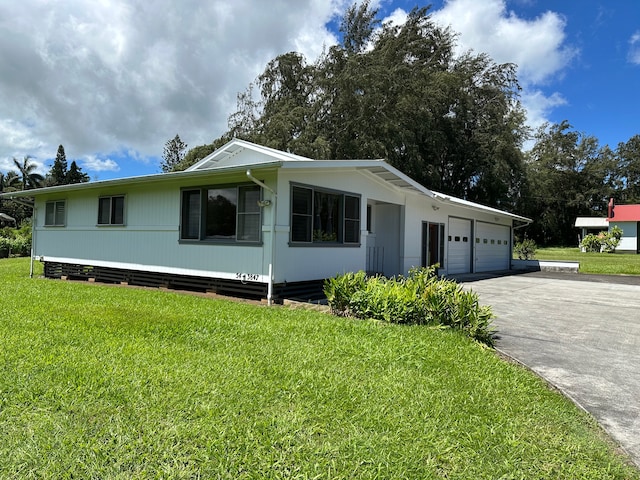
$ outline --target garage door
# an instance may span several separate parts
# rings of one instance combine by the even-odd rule
[[[476,272],[482,272],[506,270],[510,269],[510,226],[505,226],[482,222],[477,222],[476,229]]]
[[[447,255],[448,259],[448,274],[470,273],[471,269],[471,253],[472,239],[471,235],[472,221],[467,219],[453,218],[449,218],[448,247],[448,251]]]

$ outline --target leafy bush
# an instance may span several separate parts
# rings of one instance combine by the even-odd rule
[[[366,276],[365,272],[361,271],[356,273],[349,272],[326,280],[324,286],[324,292],[333,313],[337,315],[345,316],[349,316],[349,304],[350,300],[355,293],[364,288]]]
[[[460,285],[452,281],[438,278],[435,273],[436,266],[412,269],[407,277],[402,276],[389,279],[379,276],[369,277],[363,272],[349,273],[329,279],[325,282],[325,293],[333,313],[343,316],[352,316],[356,318],[370,318],[390,323],[407,324],[430,324],[462,330],[466,335],[490,346],[494,345],[490,326],[493,315],[490,307],[479,305],[477,294],[463,290]]]
[[[11,240],[8,238],[0,236],[0,258],[7,258],[11,249]]]
[[[31,251],[31,226],[30,221],[23,221],[19,229],[15,229],[8,227],[0,229],[0,258],[5,258],[9,256],[29,256]]]
[[[530,260],[535,258],[537,246],[534,240],[525,238],[522,242],[517,242],[514,247],[514,251],[518,256],[519,260]]]
[[[609,232],[602,231],[598,234],[589,234],[584,237],[580,244],[581,247],[587,252],[599,252],[614,253],[620,242],[623,232],[618,226],[613,226]]]

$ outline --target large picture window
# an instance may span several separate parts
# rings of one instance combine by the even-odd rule
[[[45,207],[45,226],[65,226],[65,201],[61,200],[62,201],[54,201],[46,202]]]
[[[303,244],[360,244],[360,196],[312,187],[294,185],[291,189],[291,242]]]
[[[124,211],[125,199],[124,195],[119,195],[117,196],[99,197],[98,214],[98,225],[124,225]]]
[[[245,242],[259,242],[261,238],[261,208],[258,204],[261,197],[261,190],[258,185],[248,185],[209,187],[182,190],[181,230],[181,240],[199,240]]]

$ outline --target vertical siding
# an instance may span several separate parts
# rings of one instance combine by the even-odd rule
[[[207,243],[188,244],[179,242],[180,202],[180,185],[163,184],[134,186],[70,193],[60,196],[38,200],[36,207],[38,211],[35,255],[40,256],[69,258],[86,261],[117,262],[203,271],[265,274],[262,246],[223,245]],[[100,196],[125,194],[125,226],[97,226],[98,200]],[[44,227],[45,201],[63,198],[66,202],[66,227]],[[212,184],[212,179],[199,181],[198,185]],[[246,182],[246,177],[240,176],[235,181]]]

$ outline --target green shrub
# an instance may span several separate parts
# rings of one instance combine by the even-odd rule
[[[5,258],[9,256],[30,256],[31,250],[31,224],[29,220],[25,220],[21,224],[19,229],[7,227],[0,229],[0,258]]]
[[[493,345],[491,322],[493,316],[490,307],[479,305],[477,294],[463,290],[460,285],[450,280],[440,279],[435,275],[436,267],[412,269],[407,277],[401,276],[389,279],[379,276],[367,278],[364,272],[348,273],[325,281],[325,293],[332,311],[336,314],[358,318],[369,318],[397,324],[425,324],[438,325],[463,331],[466,335],[490,346]]]
[[[7,258],[11,249],[11,240],[8,238],[0,236],[0,258]]]
[[[581,247],[587,252],[598,252],[614,253],[620,242],[623,232],[618,226],[614,226],[611,230],[607,232],[603,231],[598,234],[589,234],[584,237],[580,244]]]
[[[535,258],[537,246],[534,240],[525,238],[522,242],[517,242],[514,247],[514,251],[518,256],[519,260],[531,260]]]
[[[324,292],[333,313],[337,315],[345,316],[349,315],[349,306],[350,300],[356,291],[362,290],[364,288],[366,276],[365,272],[361,271],[356,273],[349,272],[326,280],[324,284]]]
[[[30,256],[31,252],[31,237],[27,237],[19,235],[14,238],[10,240],[11,250],[11,254],[15,256]]]

